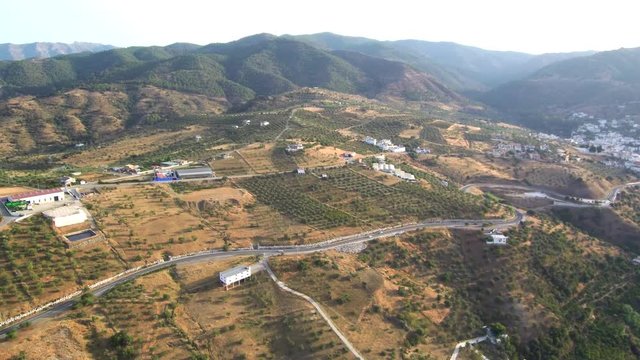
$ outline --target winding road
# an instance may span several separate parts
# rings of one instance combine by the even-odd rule
[[[577,198],[573,197],[577,201],[568,200],[566,195],[546,189],[540,187],[523,185],[511,184],[487,183],[473,183],[465,185],[459,188],[461,191],[468,192],[473,188],[486,189],[505,189],[516,190],[526,192],[535,192],[543,194],[545,198],[555,201],[554,202],[553,206],[584,207],[607,207],[616,201],[618,195],[624,188],[632,186],[640,185],[640,182],[631,182],[613,187],[604,198],[598,199]]]
[[[196,263],[240,256],[261,255],[267,256],[278,255],[295,255],[326,251],[340,246],[365,242],[381,238],[399,235],[409,231],[413,231],[428,228],[455,228],[478,229],[490,228],[501,229],[512,227],[521,223],[526,218],[523,211],[515,209],[515,215],[510,219],[452,219],[434,220],[389,227],[338,238],[319,243],[303,245],[273,246],[241,249],[235,249],[227,251],[219,250],[208,250],[188,255],[180,256],[133,271],[106,283],[94,287],[91,291],[95,296],[101,296],[116,286],[144,275],[167,268],[174,265]],[[32,315],[21,319],[3,327],[0,331],[1,336],[27,322],[34,324],[47,319],[55,317],[68,310],[76,303],[80,296],[79,295],[65,301],[58,303]],[[539,188],[516,185],[494,184],[468,184],[459,189],[467,192],[471,187],[488,188],[508,188],[527,191],[540,191]],[[634,182],[615,187],[608,193],[606,198],[601,200],[615,201],[620,191],[624,188],[629,186],[640,185],[640,182]],[[557,197],[558,194],[546,194],[551,198]],[[602,206],[600,205],[590,205],[584,204],[588,206]],[[87,186],[96,186],[95,183]],[[565,199],[557,199],[565,202]]]
[[[116,286],[152,272],[164,269],[173,265],[188,264],[240,256],[261,255],[290,255],[305,254],[326,251],[340,246],[365,242],[381,238],[399,235],[411,231],[428,228],[455,228],[480,229],[485,227],[492,228],[505,228],[517,225],[526,217],[521,211],[517,211],[514,217],[510,219],[480,219],[476,220],[460,219],[435,220],[401,225],[393,227],[385,228],[342,237],[315,244],[259,247],[254,249],[236,249],[227,251],[219,250],[209,250],[187,255],[173,257],[166,261],[148,266],[132,272],[96,287],[90,290],[96,296],[101,296]],[[45,309],[31,316],[23,318],[1,329],[0,335],[4,335],[10,330],[19,328],[21,324],[28,322],[35,324],[43,320],[54,317],[71,308],[80,297],[79,295],[65,301],[61,302]]]

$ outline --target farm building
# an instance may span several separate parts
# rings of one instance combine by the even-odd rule
[[[61,227],[78,224],[83,222],[88,219],[86,212],[82,208],[75,206],[63,206],[58,208],[45,211],[43,213],[44,216],[52,220],[52,221],[56,227]]]
[[[249,278],[251,275],[251,267],[241,265],[221,272],[219,276],[221,282],[227,290],[231,285],[232,287],[237,284],[242,280]]]
[[[267,121],[261,121],[260,124],[261,127],[264,127],[269,125],[271,124]]]
[[[59,188],[53,188],[55,189],[37,190],[29,192],[11,195],[8,200],[12,202],[21,201],[25,201],[30,204],[36,204],[60,201],[64,201],[64,191]]]
[[[212,169],[208,167],[200,167],[196,168],[179,169],[175,171],[178,178],[183,179],[198,178],[202,178],[213,177],[214,174]]]

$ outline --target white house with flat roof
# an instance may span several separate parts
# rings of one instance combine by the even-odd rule
[[[229,286],[233,287],[241,281],[250,277],[251,275],[251,268],[248,266],[241,265],[236,267],[220,272],[219,276],[221,283],[225,286],[225,290],[229,288]]]
[[[56,227],[61,227],[68,226],[85,222],[88,218],[86,213],[81,207],[75,206],[64,206],[49,210],[43,212],[43,215],[48,218],[51,219]]]
[[[500,234],[490,234],[491,240],[489,240],[485,243],[492,245],[507,245],[507,243],[508,237],[504,235]]]

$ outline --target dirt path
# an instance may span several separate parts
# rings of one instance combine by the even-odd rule
[[[262,263],[265,269],[269,274],[272,279],[279,287],[285,291],[293,294],[304,299],[310,303],[314,306],[318,313],[328,324],[334,332],[357,359],[363,360],[363,357],[348,339],[344,336],[326,313],[322,309],[318,303],[310,297],[302,293],[296,291],[286,286],[283,282],[278,280],[278,279],[269,266],[266,258]]]

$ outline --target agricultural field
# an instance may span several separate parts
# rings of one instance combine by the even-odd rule
[[[165,254],[180,254],[222,246],[222,241],[216,232],[210,229],[204,220],[186,211],[179,200],[168,188],[161,185],[132,185],[132,186],[113,188],[100,188],[100,193],[84,200],[97,223],[106,236],[109,244],[128,265],[135,266],[160,259]]]
[[[235,186],[233,182],[209,182],[172,183],[170,187],[178,193],[177,197],[184,202],[184,207],[193,214],[207,221],[208,226],[221,237],[225,244],[243,247],[259,244],[264,245],[314,242],[341,235],[342,229],[333,229],[329,232],[316,230],[308,225],[297,222],[279,213],[269,206],[257,201],[252,194],[245,189]]]
[[[177,132],[172,131],[158,132],[154,134],[142,135],[120,139],[110,143],[103,144],[98,147],[90,147],[85,150],[73,152],[62,156],[62,161],[72,166],[79,167],[106,167],[132,157],[146,153],[156,152],[160,149],[176,143],[183,142],[188,139],[193,140],[195,135],[203,131],[203,127],[193,126]]]
[[[124,270],[124,266],[103,242],[73,249],[67,249],[63,241],[57,238],[49,223],[42,216],[35,216],[19,224],[15,223],[7,230],[0,232],[0,318],[5,319],[30,308],[58,298],[99,280]]]
[[[420,138],[428,142],[438,144],[445,144],[447,143],[444,137],[443,137],[439,128],[435,126],[431,125],[427,125],[422,128],[420,134]]]
[[[351,355],[327,324],[305,300],[280,290],[265,272],[254,272],[252,278],[227,291],[219,284],[218,272],[240,264],[248,265],[258,259],[243,258],[180,266],[151,274],[118,286],[102,297],[84,296],[67,316],[37,327],[20,329],[15,338],[2,345],[4,353],[11,355],[23,352],[29,358],[59,353],[50,343],[57,342],[59,348],[67,349],[78,358],[86,357],[196,359],[285,359],[318,358],[352,359]],[[50,330],[49,338],[43,345],[35,347],[29,342],[45,338],[42,330]]]
[[[393,359],[414,356],[430,356],[434,358],[445,358],[450,356],[455,341],[453,335],[456,331],[448,331],[440,325],[447,320],[452,310],[449,300],[451,289],[440,282],[435,271],[425,275],[421,269],[409,265],[406,269],[394,257],[405,256],[416,246],[407,247],[396,238],[371,242],[368,248],[359,254],[332,252],[304,256],[271,258],[270,264],[281,280],[291,287],[312,297],[326,309],[338,326],[367,359]],[[438,243],[438,247],[448,247],[453,245],[447,232],[432,231],[416,235]]]
[[[181,304],[174,320],[193,341],[199,349],[211,358],[228,359],[246,358],[251,359],[270,359],[327,358],[350,359],[351,356],[341,342],[324,321],[306,301],[287,293],[282,292],[264,272],[255,274],[252,279],[226,292],[218,283],[216,274],[220,271],[240,263],[247,264],[253,261],[249,258],[236,260],[212,263],[203,265],[180,267],[176,270],[176,277],[182,288]]]
[[[256,177],[239,181],[239,185],[248,189],[261,202],[273,207],[286,216],[319,229],[328,229],[346,225],[367,228],[413,220],[422,220],[432,218],[477,218],[496,206],[483,201],[478,197],[463,193],[451,186],[444,187],[439,182],[430,189],[426,189],[418,184],[412,184],[395,180],[389,185],[367,176],[368,172],[355,167],[342,167],[316,171],[306,175],[283,175],[264,177]],[[320,180],[320,174],[327,174],[327,179]],[[387,176],[382,174],[376,176]]]
[[[303,193],[294,191],[286,185],[295,181],[295,175],[272,175],[263,177],[255,177],[243,180],[239,182],[240,186],[247,188],[259,201],[272,207],[279,211],[283,214],[294,219],[299,222],[310,226],[317,229],[324,229],[355,224],[355,217],[341,210],[330,207],[315,199]]]

